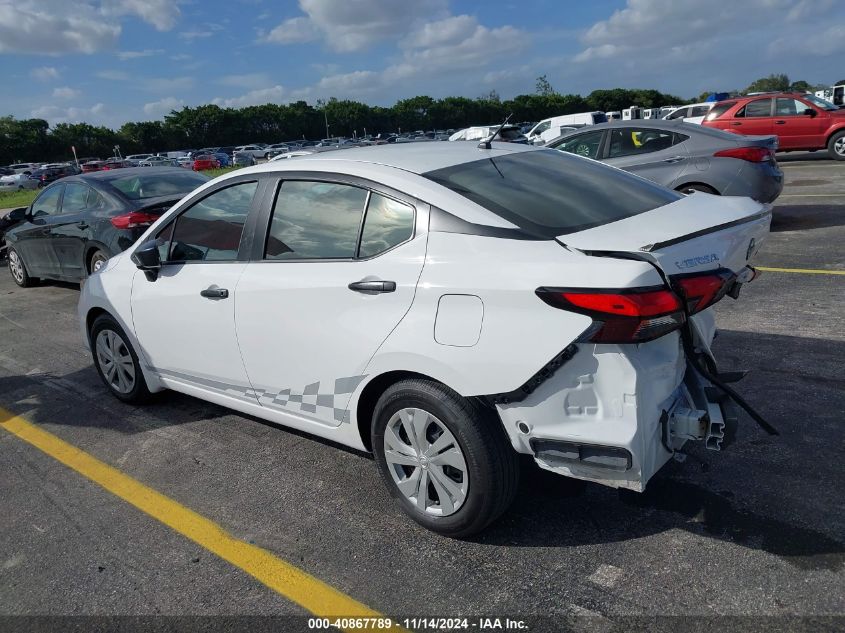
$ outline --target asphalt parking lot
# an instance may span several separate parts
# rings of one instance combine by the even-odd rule
[[[420,616],[524,619],[533,631],[554,631],[569,626],[599,630],[683,629],[685,623],[771,630],[840,630],[845,623],[845,489],[843,414],[845,410],[845,249],[845,165],[816,154],[779,156],[787,184],[775,208],[771,235],[756,263],[765,271],[735,302],[728,297],[717,306],[720,334],[715,345],[724,368],[751,370],[738,389],[782,434],[770,438],[744,415],[736,443],[721,455],[692,446],[683,459],[668,463],[642,496],[526,471],[514,508],[479,538],[464,542],[445,539],[411,524],[392,503],[371,458],[180,394],[166,393],[142,409],[123,405],[106,393],[81,342],[76,320],[77,286],[55,283],[20,290],[5,270],[0,272],[0,581],[0,616],[33,615],[301,616],[329,590],[313,578],[375,611],[399,619]],[[58,460],[70,444],[115,469],[86,477]],[[38,448],[12,431],[20,428],[14,415],[60,438]],[[127,476],[165,497],[139,509],[135,498],[147,490],[103,486]],[[226,531],[227,537],[197,542],[191,510]],[[256,579],[256,570],[273,558],[281,562],[277,586]],[[258,562],[238,554],[229,539],[261,548],[269,557]],[[306,630],[305,620],[266,620],[288,623],[273,630]],[[297,581],[292,566],[311,575]]]

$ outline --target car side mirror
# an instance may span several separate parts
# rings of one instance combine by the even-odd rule
[[[23,207],[21,208],[17,208],[12,210],[7,216],[8,219],[15,222],[26,220],[28,215],[28,207]]]
[[[141,245],[131,256],[131,260],[136,264],[137,268],[143,271],[149,281],[155,281],[161,268],[161,263],[158,245],[155,240],[150,240]]]
[[[811,108],[806,108],[803,112],[803,114],[808,116],[813,117],[817,116],[817,113],[815,109]]]

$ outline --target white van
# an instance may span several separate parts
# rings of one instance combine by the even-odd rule
[[[579,113],[548,118],[541,121],[530,130],[527,135],[529,143],[536,144],[541,144],[549,141],[561,135],[560,128],[570,126],[578,126],[591,125],[606,122],[607,118],[603,112],[597,111],[589,112]]]
[[[623,109],[622,114],[622,120],[633,120],[642,119],[642,109],[637,106],[632,106],[629,108]]]

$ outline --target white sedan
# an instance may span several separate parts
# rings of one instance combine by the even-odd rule
[[[562,475],[638,491],[689,440],[718,451],[729,443],[736,420],[724,381],[716,374],[710,345],[715,333],[712,305],[755,277],[749,262],[769,232],[770,208],[751,199],[679,194],[624,172],[577,156],[515,144],[421,143],[399,148],[387,145],[311,155],[243,169],[199,187],[163,215],[132,248],[112,258],[84,284],[78,308],[82,331],[104,384],[119,400],[137,404],[154,392],[171,389],[374,454],[385,484],[407,515],[433,531],[459,538],[478,532],[504,512],[516,494],[520,454],[530,455],[539,467]]]
[[[27,189],[37,189],[39,185],[39,180],[31,178],[28,174],[19,173],[14,175],[9,175],[0,177],[0,192],[17,191]]]

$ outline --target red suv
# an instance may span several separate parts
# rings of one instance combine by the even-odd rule
[[[718,103],[709,111],[701,125],[746,135],[776,135],[779,140],[779,151],[827,149],[831,157],[836,160],[845,160],[845,109],[840,109],[831,103],[810,94],[777,93],[755,95],[726,100]]]

